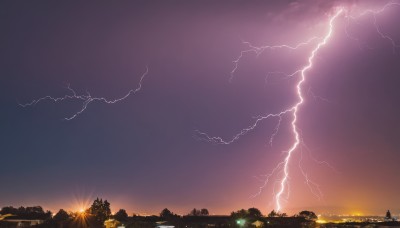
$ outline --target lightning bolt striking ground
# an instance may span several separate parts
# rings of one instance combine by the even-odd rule
[[[82,108],[73,114],[72,116],[64,118],[64,120],[71,120],[75,118],[86,110],[88,105],[93,102],[99,101],[108,104],[113,104],[121,101],[124,100],[132,94],[135,94],[141,90],[142,86],[142,82],[144,78],[148,73],[149,69],[146,65],[146,70],[141,76],[137,87],[134,89],[129,90],[125,95],[119,98],[111,100],[108,99],[103,97],[92,97],[90,93],[88,91],[86,95],[79,95],[71,88],[69,84],[67,86],[67,90],[68,90],[73,94],[71,95],[65,95],[61,97],[53,97],[48,95],[24,104],[18,104],[22,107],[34,106],[39,103],[46,100],[50,100],[54,102],[60,102],[68,100],[81,100],[82,102]]]
[[[358,37],[349,33],[348,26],[353,19],[355,21],[366,15],[372,15],[372,23],[378,35],[383,39],[389,41],[393,48],[395,54],[400,45],[395,42],[395,39],[384,33],[379,24],[376,16],[384,11],[388,8],[394,6],[399,7],[400,3],[394,2],[390,2],[382,8],[378,10],[367,10],[356,16],[349,15],[347,10],[343,8],[337,8],[335,12],[329,19],[326,34],[322,37],[313,37],[303,42],[293,45],[286,44],[271,46],[265,46],[257,47],[248,42],[244,41],[243,42],[247,49],[241,51],[239,56],[233,61],[234,65],[233,69],[230,73],[230,81],[232,81],[241,60],[246,53],[254,53],[258,56],[267,50],[287,49],[292,50],[296,50],[304,46],[313,45],[313,47],[307,58],[307,64],[291,73],[280,72],[276,71],[267,73],[266,80],[272,75],[283,75],[288,78],[299,76],[296,86],[297,102],[284,110],[276,113],[272,113],[256,117],[253,123],[249,126],[241,130],[229,140],[226,140],[221,137],[210,136],[206,133],[196,130],[196,135],[198,139],[204,140],[219,144],[231,144],[257,127],[260,122],[269,119],[276,118],[278,122],[268,142],[272,145],[274,138],[278,133],[283,117],[289,116],[291,120],[291,131],[294,137],[294,141],[290,144],[289,148],[285,153],[284,159],[278,163],[271,173],[265,176],[264,184],[260,187],[258,192],[254,196],[259,195],[266,186],[273,175],[282,175],[282,178],[274,182],[279,188],[273,187],[275,206],[277,211],[281,211],[283,207],[282,203],[289,197],[289,187],[290,171],[289,167],[294,152],[296,152],[303,143],[300,130],[298,127],[298,113],[305,100],[303,92],[303,85],[307,77],[307,73],[313,66],[315,58],[318,53],[328,42],[332,36],[335,22],[340,15],[346,13],[347,24],[345,27],[345,31],[349,38],[369,48],[371,48]],[[55,102],[70,100],[77,100],[82,101],[82,108],[69,117],[64,120],[72,120],[85,111],[90,103],[97,101],[109,104],[113,104],[123,100],[141,90],[143,78],[148,74],[148,67],[145,72],[141,77],[137,88],[131,90],[124,96],[118,99],[110,100],[103,97],[92,97],[90,93],[79,95],[68,85],[67,89],[73,94],[60,97],[47,96],[37,99],[25,104],[19,104],[23,107],[33,106],[43,101],[48,100]],[[317,198],[321,198],[322,194],[318,184],[311,180],[301,166],[302,156],[298,166],[308,185],[311,191]],[[330,165],[325,162],[319,162],[322,164]],[[316,98],[322,98],[312,95]]]
[[[312,45],[314,41],[318,40],[308,57],[308,64],[290,74],[278,71],[267,73],[266,83],[270,75],[283,75],[285,79],[300,75],[300,78],[296,85],[296,90],[298,102],[286,109],[278,113],[272,113],[262,116],[255,117],[255,121],[248,127],[243,129],[229,140],[225,140],[221,137],[210,136],[206,133],[196,130],[198,139],[214,143],[227,145],[236,141],[242,136],[255,129],[261,121],[273,118],[278,118],[278,122],[270,138],[269,143],[271,146],[275,136],[278,134],[281,122],[284,115],[291,114],[291,129],[294,136],[294,141],[287,151],[283,161],[279,162],[277,166],[273,169],[271,173],[264,175],[264,183],[259,187],[259,191],[251,197],[258,196],[267,185],[273,175],[282,175],[282,178],[275,182],[273,189],[276,210],[279,211],[282,209],[282,202],[289,198],[289,178],[290,180],[289,166],[293,153],[298,149],[300,144],[304,145],[307,150],[309,150],[300,137],[300,131],[297,125],[298,117],[298,111],[304,102],[303,89],[303,85],[306,79],[306,74],[313,66],[314,60],[320,49],[327,44],[333,33],[334,29],[334,24],[336,20],[341,14],[345,14],[344,16],[347,20],[345,28],[345,32],[350,39],[358,42],[362,46],[368,47],[368,49],[373,49],[359,38],[350,34],[347,28],[353,19],[355,21],[366,15],[372,15],[372,24],[378,35],[383,39],[389,41],[392,46],[393,52],[395,54],[400,45],[396,43],[394,39],[383,32],[379,24],[376,16],[384,11],[388,8],[394,6],[399,7],[400,3],[396,2],[389,2],[381,8],[377,10],[368,9],[355,16],[350,15],[349,10],[342,7],[336,9],[335,13],[330,17],[328,25],[328,30],[323,38],[313,37],[306,41],[292,46],[287,44],[272,46],[264,46],[258,47],[253,45],[248,42],[242,42],[249,48],[240,52],[238,58],[233,61],[234,65],[229,81],[231,82],[236,71],[239,63],[246,53],[254,53],[258,56],[267,49],[271,50],[278,49],[285,49],[296,50],[305,45]],[[312,194],[321,199],[323,195],[318,184],[312,181],[302,167],[301,163],[302,159],[302,153],[298,166]],[[311,158],[319,164],[324,164],[336,171],[330,164],[324,161],[318,161],[314,158]],[[316,96],[309,90],[313,97],[326,101],[327,100]],[[277,193],[275,184],[279,185]]]
[[[261,193],[262,189],[267,185],[270,177],[280,170],[283,172],[283,177],[279,182],[279,189],[275,196],[276,210],[279,211],[282,209],[282,197],[286,192],[288,195],[287,187],[288,189],[289,171],[289,166],[292,155],[296,150],[301,142],[299,130],[297,124],[299,107],[304,103],[304,99],[302,90],[302,86],[306,79],[306,72],[312,68],[314,59],[318,52],[328,41],[332,35],[333,31],[334,23],[337,17],[343,13],[344,9],[338,9],[334,15],[330,18],[328,31],[324,37],[319,41],[311,52],[308,58],[308,64],[287,76],[291,77],[297,74],[300,74],[300,79],[297,84],[296,87],[298,102],[285,110],[278,113],[256,117],[254,123],[248,127],[243,129],[230,140],[226,141],[220,137],[211,137],[204,132],[196,131],[200,139],[220,144],[231,144],[250,131],[256,128],[261,121],[275,117],[279,119],[278,123],[270,140],[270,144],[272,144],[273,138],[277,133],[283,116],[290,113],[292,116],[291,127],[295,140],[286,153],[284,160],[277,165],[270,174],[266,175],[266,180],[262,186],[261,186],[257,195]],[[295,50],[304,45],[308,45],[318,38],[314,37],[295,46],[284,45],[256,47],[246,42],[245,42],[249,47],[249,49],[241,52],[239,57],[233,61],[235,65],[233,71],[232,70],[230,80],[232,80],[234,71],[236,71],[238,64],[244,53],[250,52],[254,52],[258,55],[266,49],[286,48]],[[311,184],[318,187],[315,183],[310,180],[304,172],[302,172],[306,178],[307,184]]]
[[[302,92],[302,85],[306,79],[306,73],[313,65],[313,61],[317,53],[320,49],[322,47],[327,43],[333,32],[333,24],[335,20],[343,11],[343,9],[340,9],[333,15],[329,22],[329,28],[328,32],[322,41],[318,43],[316,47],[312,50],[311,54],[308,59],[308,65],[301,69],[301,80],[297,84],[296,89],[297,87],[297,93],[299,100],[291,109],[293,114],[293,119],[291,124],[293,132],[295,136],[295,141],[291,148],[287,151],[287,155],[284,161],[284,166],[283,168],[284,172],[284,176],[280,183],[280,189],[276,196],[276,208],[279,212],[282,209],[281,200],[282,195],[285,191],[285,190],[289,176],[289,167],[288,167],[292,153],[294,152],[300,143],[300,138],[298,130],[296,123],[298,118],[297,114],[300,106],[303,104],[304,100]]]

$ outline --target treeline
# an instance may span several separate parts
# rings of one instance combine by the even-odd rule
[[[130,217],[124,208],[119,210],[114,214],[111,213],[110,204],[107,200],[96,198],[90,207],[82,211],[76,212],[68,212],[61,208],[55,215],[48,211],[44,211],[41,206],[15,208],[10,206],[8,207],[3,207],[0,211],[1,216],[5,216],[11,219],[43,220],[42,224],[35,226],[38,227],[61,228],[76,227],[74,228],[99,227],[104,227],[106,221],[112,224],[113,228],[122,225],[128,228],[141,228],[154,227],[159,224],[164,224],[172,225],[178,228],[183,227],[196,227],[194,228],[208,227],[210,223],[215,227],[254,227],[253,223],[257,221],[265,223],[279,224],[284,223],[297,224],[305,221],[314,222],[317,218],[314,212],[308,211],[303,211],[289,218],[286,213],[277,212],[273,210],[265,217],[258,208],[243,209],[232,212],[229,216],[210,216],[208,209],[204,208],[200,209],[193,209],[183,216],[175,214],[166,208],[161,211],[159,215],[149,216],[142,216],[134,215]],[[11,227],[11,220],[3,219],[0,218],[0,227]]]
[[[34,219],[45,220],[50,219],[52,218],[52,214],[49,210],[45,212],[41,206],[25,207],[13,208],[15,207],[9,206],[8,207],[4,207],[0,210],[0,214],[3,215],[8,215],[6,214],[14,215],[19,218],[28,219],[32,220]]]

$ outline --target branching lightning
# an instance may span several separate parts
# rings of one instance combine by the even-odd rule
[[[238,65],[240,61],[246,53],[254,52],[255,53],[257,57],[263,53],[266,49],[267,50],[286,49],[293,50],[299,49],[300,47],[305,46],[310,44],[314,41],[320,38],[316,37],[313,37],[308,40],[304,42],[298,43],[298,44],[294,46],[283,44],[285,45],[279,45],[269,46],[269,45],[258,47],[253,45],[249,42],[245,41],[242,41],[242,43],[248,46],[248,49],[241,51],[239,56],[238,57],[238,58],[233,61],[234,65],[234,67],[232,71],[231,72],[231,76],[229,80],[231,82],[233,79],[237,69],[238,69]],[[266,75],[268,79],[268,75],[275,74],[286,74],[282,72],[271,72]],[[301,71],[297,71],[296,72],[286,75],[289,77],[293,76]]]
[[[400,3],[398,2],[390,2],[386,4],[381,8],[377,10],[368,9],[360,13],[359,15],[355,16],[347,14],[346,15],[347,21],[348,19],[347,24],[345,28],[345,31],[347,35],[350,39],[354,40],[360,44],[362,43],[362,46],[366,46],[370,49],[373,49],[371,47],[363,42],[361,42],[361,39],[356,37],[352,35],[348,32],[348,24],[349,26],[351,20],[357,21],[358,19],[367,15],[372,15],[373,25],[378,35],[383,39],[385,39],[389,41],[392,46],[392,50],[395,55],[397,49],[400,48],[400,44],[396,43],[396,41],[391,37],[383,32],[377,20],[377,15],[381,14],[382,13],[386,10],[391,7],[400,7]]]
[[[74,113],[72,116],[63,118],[66,120],[71,120],[75,118],[86,110],[88,105],[93,102],[102,102],[108,104],[113,104],[124,100],[132,94],[135,94],[141,90],[142,86],[142,82],[144,78],[148,73],[149,70],[147,66],[145,71],[141,76],[137,87],[128,91],[125,95],[119,98],[111,100],[103,97],[92,97],[90,93],[88,92],[85,94],[78,95],[75,90],[72,89],[68,83],[66,88],[72,93],[69,95],[65,95],[61,97],[53,97],[48,95],[24,104],[18,104],[22,107],[34,106],[39,103],[43,101],[48,100],[55,102],[60,102],[68,100],[78,100],[82,101],[82,105],[81,109]]]
[[[313,65],[313,61],[317,53],[320,49],[322,47],[327,43],[333,32],[333,24],[335,20],[343,11],[343,9],[339,9],[332,17],[329,22],[329,29],[327,34],[322,41],[317,44],[316,48],[312,50],[311,54],[308,59],[308,64],[301,71],[301,79],[298,83],[296,87],[299,100],[292,108],[293,112],[292,129],[295,136],[295,141],[291,148],[288,150],[286,158],[284,160],[284,176],[280,184],[280,189],[276,196],[276,206],[278,211],[280,211],[282,207],[281,203],[281,199],[282,195],[285,191],[285,187],[287,186],[287,182],[289,177],[289,169],[288,167],[292,153],[294,152],[300,143],[300,137],[296,123],[297,123],[298,116],[297,114],[299,107],[303,104],[304,100],[302,92],[302,85],[306,79],[306,73]]]
[[[283,161],[279,163],[267,177],[263,185],[259,188],[259,192],[255,195],[261,194],[262,189],[266,187],[269,181],[269,178],[277,172],[283,172],[283,177],[279,182],[279,189],[275,196],[276,208],[279,212],[282,208],[282,198],[285,193],[288,194],[290,193],[287,191],[289,178],[289,164],[293,153],[298,147],[301,141],[299,131],[297,125],[298,115],[298,111],[304,100],[302,89],[302,85],[306,79],[306,73],[313,65],[313,60],[320,49],[327,43],[333,32],[333,25],[336,18],[343,13],[343,9],[339,9],[331,18],[329,22],[329,28],[327,34],[318,42],[308,58],[308,64],[302,68],[289,75],[289,78],[299,73],[300,79],[296,85],[296,89],[298,100],[298,102],[286,109],[280,112],[257,117],[254,123],[248,127],[243,129],[230,140],[226,141],[220,137],[212,137],[203,132],[197,131],[200,138],[212,142],[220,144],[230,144],[238,140],[242,136],[255,129],[261,121],[272,118],[278,118],[278,123],[269,141],[271,145],[274,138],[278,132],[283,115],[291,114],[292,116],[291,126],[295,141],[286,153],[286,156]],[[295,46],[286,45],[255,47],[249,44],[250,49],[241,52],[239,58],[234,61],[235,65],[234,69],[231,73],[236,71],[238,63],[243,56],[244,53],[252,51],[258,54],[267,49],[286,48],[295,50],[304,45],[307,45],[318,38],[314,37]],[[308,178],[306,178],[308,183],[315,184]],[[232,73],[231,78],[232,80]]]
[[[283,207],[283,203],[288,200],[290,192],[289,190],[290,170],[289,166],[293,155],[297,150],[302,149],[299,145],[304,145],[298,125],[299,111],[305,100],[303,84],[305,83],[308,71],[312,69],[315,58],[319,52],[330,40],[334,31],[334,26],[337,19],[342,15],[347,19],[347,23],[345,27],[345,32],[349,38],[357,42],[362,46],[370,48],[362,39],[354,35],[349,32],[349,26],[352,22],[368,15],[372,15],[372,24],[378,35],[383,39],[388,41],[391,45],[395,54],[400,45],[396,43],[394,39],[382,31],[381,27],[378,22],[377,15],[383,12],[390,7],[400,7],[400,3],[396,2],[390,2],[380,9],[376,10],[369,9],[364,11],[356,16],[350,15],[349,11],[344,8],[337,8],[334,13],[328,20],[326,34],[322,37],[312,37],[306,41],[291,45],[287,44],[277,45],[255,46],[249,42],[245,41],[242,42],[246,47],[233,62],[233,68],[230,74],[229,81],[232,81],[242,59],[249,53],[254,53],[257,57],[268,50],[271,51],[284,49],[296,51],[304,46],[311,46],[312,48],[307,58],[307,64],[292,72],[275,71],[267,73],[265,81],[268,82],[269,77],[273,75],[282,75],[287,78],[299,77],[295,87],[297,98],[297,102],[283,110],[276,113],[271,113],[255,117],[253,122],[247,127],[242,129],[230,139],[225,139],[218,136],[212,136],[202,131],[196,130],[196,138],[218,144],[228,145],[235,142],[248,133],[252,131],[262,122],[269,119],[277,119],[277,123],[270,138],[269,143],[272,146],[274,139],[278,134],[284,117],[289,117],[291,130],[294,140],[290,145],[285,153],[284,159],[275,166],[270,173],[264,176],[263,183],[259,188],[257,193],[251,197],[254,197],[262,193],[263,189],[270,183],[273,176],[281,176],[274,183],[273,191],[276,211],[281,211]],[[148,73],[148,67],[140,78],[137,88],[129,90],[124,96],[117,99],[110,100],[103,97],[94,97],[88,92],[85,94],[78,94],[67,84],[67,90],[71,93],[60,97],[45,96],[24,104],[19,105],[24,108],[37,105],[37,104],[47,100],[57,103],[69,100],[82,101],[82,107],[71,116],[64,118],[66,120],[72,120],[84,112],[90,103],[95,102],[101,102],[107,104],[113,104],[122,101],[141,90],[143,80]],[[318,199],[322,199],[323,195],[319,185],[309,178],[308,174],[303,168],[301,162],[303,158],[301,152],[301,157],[299,161],[298,166],[310,190]],[[316,96],[309,89],[308,93],[316,99],[325,100],[323,98]],[[318,161],[313,158],[314,161],[332,167],[329,163],[322,161]]]
[[[269,144],[272,145],[273,141],[279,130],[283,116],[290,115],[291,119],[291,131],[294,137],[294,141],[288,149],[284,158],[269,174],[263,176],[263,183],[259,188],[258,192],[251,197],[258,196],[269,183],[272,176],[283,176],[275,181],[273,189],[275,208],[279,212],[283,207],[283,202],[286,202],[289,197],[289,178],[290,180],[289,166],[293,154],[296,150],[301,149],[300,144],[304,146],[309,151],[300,136],[300,131],[297,125],[298,119],[298,112],[305,99],[303,92],[303,85],[307,77],[307,73],[313,66],[315,57],[318,53],[328,42],[332,36],[334,29],[335,22],[341,14],[347,19],[347,23],[345,27],[345,32],[349,38],[370,49],[369,45],[362,43],[361,39],[350,34],[348,30],[348,27],[352,20],[356,20],[365,15],[371,14],[373,19],[373,26],[381,38],[389,41],[393,48],[393,54],[400,46],[393,38],[383,32],[380,27],[376,16],[392,6],[400,6],[400,3],[394,2],[389,2],[382,8],[378,10],[367,10],[356,16],[351,16],[348,10],[341,7],[336,9],[335,13],[330,17],[327,32],[323,38],[313,37],[306,41],[293,46],[287,45],[265,46],[257,47],[247,42],[242,41],[248,48],[240,52],[240,55],[233,61],[234,66],[231,72],[229,81],[231,82],[238,68],[239,63],[246,53],[255,53],[257,57],[266,50],[285,49],[296,50],[305,45],[316,45],[309,54],[307,64],[301,68],[290,74],[278,71],[266,73],[266,83],[270,75],[283,75],[285,79],[297,76],[300,78],[296,85],[296,90],[298,101],[294,104],[286,109],[277,113],[272,113],[261,116],[255,117],[255,121],[249,126],[241,130],[229,140],[226,140],[221,137],[215,136],[210,136],[209,134],[196,130],[197,136],[199,139],[214,143],[227,145],[233,143],[243,136],[257,127],[259,123],[265,120],[277,117],[278,121],[269,140]],[[301,162],[303,158],[302,152],[298,166],[305,179],[305,181],[311,192],[317,199],[321,200],[323,195],[319,185],[310,179],[308,174],[302,167]],[[308,92],[314,99],[318,99],[329,102],[327,99],[314,95],[310,89]],[[324,161],[319,161],[312,157],[315,162],[326,165],[336,171],[330,164]],[[279,185],[275,193],[275,184]]]

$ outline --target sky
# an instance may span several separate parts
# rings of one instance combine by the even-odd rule
[[[23,206],[40,205],[49,210],[76,210],[89,205],[95,197],[109,200],[113,211],[123,208],[132,213],[158,214],[165,207],[178,214],[185,214],[194,208],[207,208],[211,214],[226,214],[242,208],[256,207],[266,214],[275,208],[274,193],[277,189],[275,182],[281,178],[277,173],[258,196],[253,197],[267,176],[284,157],[294,139],[290,126],[291,116],[284,116],[278,133],[270,146],[269,141],[278,122],[277,118],[265,120],[252,131],[229,145],[221,145],[199,139],[196,130],[229,140],[243,129],[253,124],[256,116],[278,112],[299,101],[295,89],[299,76],[286,78],[276,74],[266,79],[268,72],[293,72],[305,65],[315,42],[295,50],[283,49],[269,49],[258,55],[252,52],[245,52],[232,76],[234,61],[246,47],[244,40],[256,46],[288,44],[294,46],[315,36],[322,37],[327,33],[329,19],[339,5],[355,16],[367,9],[379,9],[388,1],[259,1],[184,1],[133,1],[64,1],[1,1],[0,6],[0,105],[0,206]],[[400,125],[398,121],[400,114],[400,48],[394,48],[390,40],[377,33],[372,14],[368,14],[349,20],[342,15],[335,22],[333,33],[329,41],[318,53],[302,87],[305,100],[298,113],[298,124],[303,144],[295,151],[289,166],[290,195],[285,194],[282,211],[292,214],[307,209],[320,213],[355,214],[384,214],[388,208],[396,215],[400,214],[399,180],[400,166]],[[42,101],[33,106],[23,107],[19,105],[45,96],[62,97],[72,92],[66,89],[67,83],[79,94],[86,94],[111,100],[123,97],[128,91],[137,87],[147,66],[149,71],[142,80],[140,91],[117,103],[91,102],[85,111],[72,120],[66,120],[82,108],[82,101],[70,100],[62,102]],[[380,31],[400,44],[400,6],[395,5],[376,15]],[[300,171],[299,163],[309,179],[318,184],[322,194],[321,200],[313,194]]]

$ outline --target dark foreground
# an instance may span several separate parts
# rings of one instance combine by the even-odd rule
[[[3,228],[28,227],[47,228],[115,228],[119,227],[132,228],[161,228],[165,227],[172,228],[207,228],[211,227],[218,228],[250,228],[273,227],[292,227],[319,228],[364,227],[368,228],[381,227],[400,227],[400,222],[366,223],[335,223],[321,224],[299,217],[286,217],[282,218],[276,217],[262,217],[250,219],[236,219],[229,216],[178,216],[174,218],[167,219],[156,216],[138,216],[128,217],[123,221],[119,221],[115,219],[106,220],[103,224],[99,223],[93,216],[79,216],[75,218],[62,221],[56,221],[53,219],[49,219],[39,224],[31,224],[28,220],[17,223],[18,218],[12,218],[7,221],[7,220],[0,221],[0,227]]]

